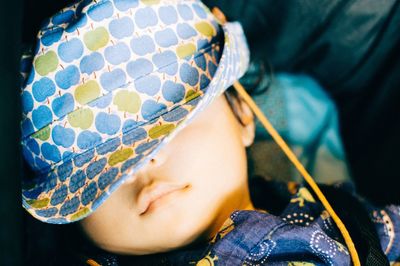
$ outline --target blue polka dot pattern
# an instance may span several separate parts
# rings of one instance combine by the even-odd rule
[[[62,61],[69,63],[76,59],[78,59],[82,56],[84,49],[83,43],[77,38],[74,38],[66,42],[61,43],[58,47],[58,54]]]
[[[77,155],[74,157],[73,158],[74,164],[76,167],[80,167],[84,165],[91,160],[94,156],[94,150],[89,150],[81,154]]]
[[[159,17],[162,22],[167,25],[173,24],[177,22],[178,18],[176,10],[176,8],[172,6],[163,6],[159,8]]]
[[[167,28],[167,29],[159,31],[155,33],[155,38],[156,42],[160,47],[167,48],[171,46],[175,45],[178,43],[178,39],[175,33],[172,29]]]
[[[98,185],[100,189],[104,190],[115,178],[118,173],[118,169],[117,168],[113,168],[100,175],[98,182]]]
[[[45,217],[45,218],[54,216],[58,211],[59,210],[55,207],[50,207],[52,208],[44,209],[40,209],[36,210],[36,213],[38,216]]]
[[[99,145],[96,149],[97,154],[102,155],[103,155],[116,150],[119,146],[120,147],[121,142],[120,138],[117,137],[108,141],[102,145]]]
[[[74,193],[75,192],[84,185],[86,176],[85,175],[84,171],[80,170],[78,170],[71,178],[70,182],[69,187],[70,192]]]
[[[155,45],[154,41],[150,36],[144,35],[145,36],[135,37],[133,38],[130,43],[132,51],[137,55],[141,56],[154,52],[155,48]]]
[[[106,165],[107,161],[107,159],[106,158],[102,158],[98,160],[91,163],[90,163],[86,169],[86,176],[90,179],[92,179],[102,172]]]
[[[57,168],[57,173],[58,177],[61,182],[65,181],[71,174],[73,169],[73,166],[71,161],[68,162],[61,165]]]
[[[129,37],[133,34],[134,30],[134,24],[130,18],[128,17],[122,17],[124,18],[117,19],[110,22],[109,26],[109,30],[112,36],[118,39],[123,39],[121,38]]]
[[[62,205],[60,208],[59,212],[62,216],[66,216],[75,212],[78,208],[80,204],[80,201],[78,197],[76,196],[71,199],[67,199]]]
[[[68,187],[64,184],[60,186],[62,187],[57,188],[53,193],[51,197],[50,204],[54,206],[56,206],[64,201],[64,200],[67,196],[68,192]]]
[[[198,0],[163,0],[151,4],[144,0],[105,0],[99,1],[85,0],[69,5],[45,21],[40,30],[35,48],[21,57],[21,74],[23,78],[21,96],[23,118],[21,122],[22,138],[22,154],[35,175],[23,177],[22,194],[23,206],[37,219],[50,223],[68,223],[84,218],[96,209],[127,178],[145,164],[190,121],[236,80],[242,76],[247,68],[249,57],[247,45],[240,24],[234,22],[220,25],[208,9]],[[153,129],[161,125],[167,125],[165,132]]]
[[[86,206],[87,205],[91,203],[95,198],[97,193],[97,184],[94,182],[92,182],[85,188],[82,194],[82,204]]]
[[[53,95],[55,91],[55,86],[54,82],[50,79],[46,77],[45,77],[38,80],[40,81],[35,81],[32,87],[32,93],[36,101],[41,102],[45,100],[49,97]]]

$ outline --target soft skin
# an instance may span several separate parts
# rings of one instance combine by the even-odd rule
[[[190,245],[204,242],[212,238],[225,221],[234,210],[255,210],[250,198],[248,183],[246,148],[253,143],[255,130],[253,114],[245,102],[235,97],[234,104],[243,123],[242,125],[234,115],[225,97],[221,95],[206,109],[196,117],[165,146],[161,149],[153,159],[119,188],[93,213],[80,222],[82,229],[91,240],[102,249],[116,253],[138,255],[165,252]],[[146,187],[158,182],[162,182],[187,185],[186,187],[159,200],[156,207],[140,216],[137,203],[139,193]]]

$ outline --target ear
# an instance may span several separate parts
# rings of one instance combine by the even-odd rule
[[[254,115],[252,111],[248,105],[244,100],[240,98],[240,106],[241,106],[240,110],[242,110],[241,118],[244,125],[242,127],[242,137],[243,143],[245,147],[249,147],[254,142],[255,136],[255,124]]]
[[[242,138],[243,146],[248,147],[254,142],[255,136],[255,126],[254,115],[251,109],[245,101],[239,96],[240,97],[234,97],[234,106],[235,104],[236,113],[241,122],[241,124],[238,120],[238,125],[239,125]]]

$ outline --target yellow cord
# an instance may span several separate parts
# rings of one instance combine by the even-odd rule
[[[283,139],[255,103],[240,83],[236,81],[233,86],[241,96],[247,103],[257,117],[275,141],[281,148],[287,156],[304,178],[313,190],[336,224],[340,231],[344,239],[350,253],[350,255],[354,265],[357,266],[361,265],[360,262],[357,251],[348,231],[343,223],[331,206],[322,192],[311,176],[292,151]]]

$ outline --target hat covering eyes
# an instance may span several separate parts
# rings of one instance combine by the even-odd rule
[[[249,62],[249,52],[240,23],[226,23],[222,26],[200,1],[115,0],[91,1],[78,1],[66,7],[45,21],[38,34],[34,51],[23,55],[21,62],[23,78],[21,96],[23,117],[21,123],[22,137],[21,141],[23,156],[32,173],[25,173],[22,186],[23,206],[37,219],[50,223],[67,223],[84,218],[92,212],[116,189],[130,176],[146,163],[171,139],[218,96],[244,74]]]

